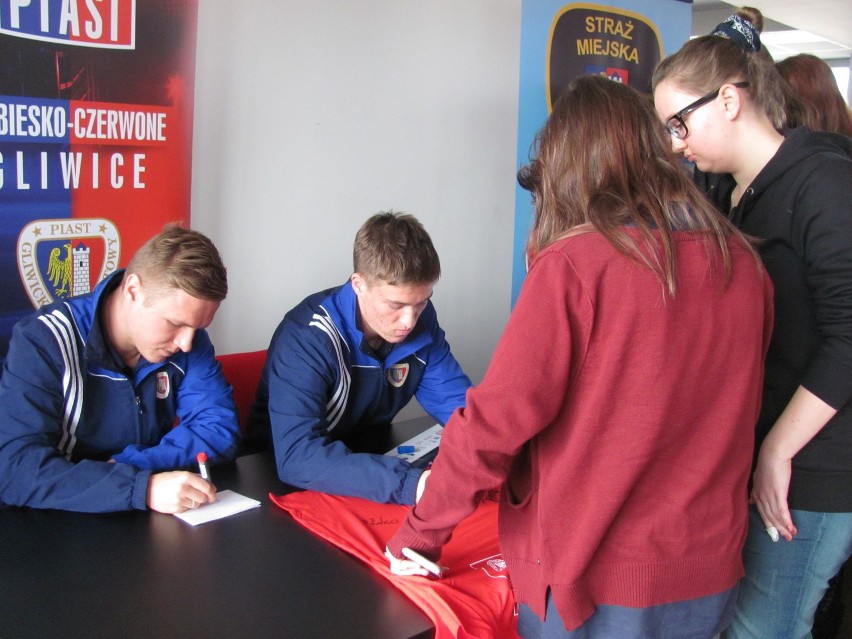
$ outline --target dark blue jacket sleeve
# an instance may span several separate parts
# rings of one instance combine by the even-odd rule
[[[428,364],[417,390],[415,396],[420,405],[432,416],[444,425],[456,409],[465,406],[466,393],[472,384],[452,354],[444,332],[436,322],[431,326],[432,341],[428,353]]]
[[[382,503],[413,504],[417,483],[422,471],[411,467],[407,462],[389,456],[352,452],[341,442],[327,438],[326,403],[335,391],[335,367],[342,366],[340,354],[335,352],[331,342],[322,337],[319,330],[314,332],[290,323],[284,323],[270,347],[267,364],[269,415],[279,477],[284,482],[293,486],[334,494],[360,497]]]

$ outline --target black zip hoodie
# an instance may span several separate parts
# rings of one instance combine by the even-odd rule
[[[821,512],[852,512],[852,327],[852,139],[838,134],[813,132],[800,128],[786,131],[783,144],[746,189],[737,206],[731,209],[731,193],[735,185],[732,176],[696,175],[698,184],[703,185],[711,200],[746,233],[760,240],[759,250],[775,288],[775,326],[767,358],[763,404],[757,430],[758,447],[800,384],[839,412],[794,458],[789,500],[790,508]]]

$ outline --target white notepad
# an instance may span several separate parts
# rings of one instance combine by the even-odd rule
[[[194,526],[200,524],[233,515],[260,506],[260,501],[242,495],[229,490],[218,491],[216,502],[207,504],[198,508],[174,514],[180,519]]]

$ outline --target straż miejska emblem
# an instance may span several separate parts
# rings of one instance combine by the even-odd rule
[[[387,370],[386,377],[391,385],[397,388],[401,387],[405,382],[409,373],[410,365],[407,363],[402,363],[400,364],[396,364]]]
[[[43,219],[32,221],[20,231],[17,244],[17,262],[22,285],[34,307],[38,308],[55,300],[91,292],[95,285],[118,268],[120,256],[120,237],[116,227],[110,220],[99,218],[64,218],[60,219]]]

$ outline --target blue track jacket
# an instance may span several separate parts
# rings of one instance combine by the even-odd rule
[[[417,483],[422,471],[392,456],[353,452],[339,439],[370,426],[389,424],[413,396],[434,419],[444,424],[456,408],[464,405],[465,394],[471,383],[451,353],[431,302],[424,309],[414,330],[405,341],[395,345],[383,362],[368,347],[357,320],[357,298],[349,281],[345,285],[310,296],[286,315],[272,338],[249,427],[249,432],[271,431],[279,477],[286,484],[333,494],[356,496],[383,503],[413,504]]]
[[[141,359],[129,380],[118,364],[97,319],[100,304],[121,281],[123,270],[102,281],[92,293],[47,305],[15,326],[0,382],[0,503],[86,512],[106,512],[146,508],[147,484],[152,471],[192,469],[197,452],[205,451],[214,462],[233,458],[239,442],[239,430],[231,389],[223,376],[206,331],[196,331],[190,353],[180,352],[155,365]]]

